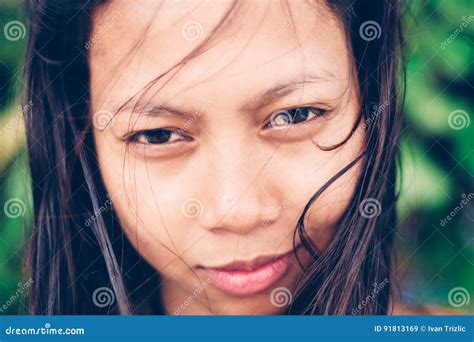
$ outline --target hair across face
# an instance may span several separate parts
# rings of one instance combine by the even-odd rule
[[[59,228],[72,243],[69,252],[57,257],[58,276],[45,285],[44,274],[54,269],[42,267],[40,235],[54,235],[54,225],[44,222],[44,213],[57,205],[36,193],[36,223],[31,255],[36,261],[33,272],[42,286],[34,287],[32,297],[38,312],[97,312],[90,304],[66,309],[65,302],[45,305],[40,297],[51,297],[52,283],[72,301],[72,291],[106,285],[114,290],[118,313],[229,314],[262,314],[295,313],[350,314],[373,284],[388,278],[390,266],[391,228],[395,220],[392,207],[397,127],[396,62],[393,56],[397,44],[388,35],[378,47],[354,35],[365,5],[341,2],[260,2],[126,1],[116,0],[84,8],[93,18],[84,25],[85,16],[68,23],[77,31],[79,24],[90,28],[84,38],[78,32],[69,52],[57,57],[62,63],[72,59],[73,45],[85,44],[87,58],[61,69],[65,84],[72,85],[74,77],[85,71],[84,79],[74,79],[85,88],[64,87],[63,101],[43,98],[45,121],[48,110],[64,121],[57,134],[68,133],[65,144],[56,140],[52,144],[66,160],[64,193],[57,196],[67,214],[80,212],[89,219],[86,224],[73,220],[60,220]],[[388,311],[389,285],[382,294],[362,310],[374,314]],[[381,4],[378,19],[396,26],[399,14]],[[383,215],[361,215],[361,205],[369,200],[378,204]],[[42,179],[37,160],[41,152],[30,149],[33,179]],[[54,75],[54,65],[42,75],[35,74],[30,64],[30,81]],[[87,266],[90,261],[79,252],[86,247],[100,261]],[[30,54],[46,32],[38,31],[30,41]],[[89,273],[106,271],[109,277],[90,279]],[[30,138],[46,132],[30,125]],[[378,61],[375,50],[391,55],[382,62]],[[277,299],[283,290],[289,301],[282,306]],[[66,43],[66,35],[53,37],[53,41]],[[96,240],[98,244],[83,246],[87,240]],[[371,60],[363,53],[374,48]],[[69,263],[75,255],[78,261],[75,267]],[[260,271],[247,272],[251,264],[255,271],[257,263]],[[73,285],[64,288],[65,278]],[[271,258],[279,259],[265,268]],[[60,118],[61,108],[69,111]],[[119,263],[120,254],[127,260]],[[374,115],[373,106],[381,110]]]
[[[217,32],[213,32],[218,19],[225,16],[231,3],[212,2],[198,5],[193,2],[165,2],[155,7],[148,2],[113,2],[97,14],[91,36],[103,29],[104,33],[90,50],[92,112],[96,117],[109,112],[114,114],[105,127],[96,127],[94,134],[100,168],[108,193],[122,193],[114,201],[114,208],[130,241],[144,258],[158,270],[163,280],[162,297],[170,312],[207,278],[206,268],[217,268],[235,261],[250,261],[258,257],[286,254],[292,250],[294,230],[302,210],[315,191],[364,151],[363,134],[355,134],[339,149],[324,152],[317,145],[330,146],[339,143],[349,135],[359,115],[357,83],[352,72],[353,62],[347,47],[345,34],[338,19],[323,5],[315,7],[301,3],[259,2],[246,2],[233,10],[238,20],[228,22]],[[212,282],[185,312],[207,309],[214,313],[243,314],[276,313],[282,310],[268,300],[273,289],[283,286],[292,292],[303,272],[296,259],[291,257],[290,265],[281,278],[257,293],[228,293]],[[359,167],[354,167],[330,186],[307,215],[307,232],[322,251],[327,245],[335,225],[347,208],[358,178]],[[105,31],[105,25],[115,12],[121,16]],[[186,62],[181,61],[201,44],[201,51]],[[195,25],[196,35],[190,36],[190,25]],[[304,250],[300,248],[301,257],[309,261]],[[114,70],[116,77],[112,83],[109,79]]]

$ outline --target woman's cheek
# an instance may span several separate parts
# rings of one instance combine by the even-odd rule
[[[349,205],[353,194],[355,190],[357,175],[357,168],[350,171],[335,182],[324,192],[318,198],[308,212],[306,216],[306,230],[311,238],[317,249],[322,251],[326,249],[331,241],[338,223],[344,213]]]
[[[157,269],[165,267],[176,259],[176,253],[184,247],[180,245],[185,234],[181,230],[183,217],[179,210],[178,199],[174,196],[179,196],[180,192],[171,190],[173,184],[162,184],[164,180],[158,181],[149,167],[135,163],[129,165],[123,163],[119,166],[116,162],[117,168],[104,168],[104,181],[109,193],[118,192],[122,195],[114,198],[113,203],[114,210],[118,217],[122,228],[128,239],[138,252]],[[106,171],[114,169],[114,173]]]
[[[287,180],[286,186],[291,197],[290,205],[292,213],[296,223],[310,199],[317,192],[336,174],[360,155],[363,146],[361,138],[355,137],[350,144],[333,151],[323,151],[313,145],[300,150],[301,154],[295,153],[288,153],[292,157],[280,158],[286,161],[281,165],[298,165],[298,173],[292,172],[286,174]],[[318,250],[326,249],[331,240],[338,222],[348,207],[355,190],[360,173],[362,160],[338,178],[316,198],[305,216],[304,227]]]

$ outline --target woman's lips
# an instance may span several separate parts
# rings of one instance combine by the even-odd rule
[[[231,294],[243,296],[255,294],[268,288],[283,276],[288,268],[289,264],[291,252],[270,260],[265,262],[259,262],[257,266],[253,267],[248,264],[240,262],[233,263],[227,266],[219,268],[203,268],[211,284],[220,289]],[[253,265],[257,264],[256,262],[252,262]]]

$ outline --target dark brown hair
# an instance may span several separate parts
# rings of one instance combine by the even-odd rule
[[[88,53],[85,47],[90,38],[92,21],[95,11],[106,1],[92,0],[87,1],[31,0],[28,7],[29,19],[29,37],[25,63],[26,88],[24,101],[34,103],[25,116],[29,159],[33,184],[34,222],[27,268],[34,282],[30,289],[30,309],[35,314],[164,314],[158,295],[160,281],[158,273],[139,256],[124,236],[112,208],[103,213],[99,207],[108,200],[96,158],[91,128]],[[349,51],[353,55],[361,101],[359,123],[363,122],[366,149],[363,154],[338,173],[321,188],[317,189],[303,211],[295,229],[305,247],[314,257],[314,262],[306,269],[287,314],[387,314],[391,297],[391,269],[393,232],[396,220],[394,205],[396,198],[396,168],[397,144],[401,123],[400,109],[402,100],[403,70],[401,60],[402,33],[399,1],[331,0],[326,4],[340,19],[347,36]],[[304,222],[307,211],[328,186],[357,163],[361,163],[362,171],[349,206],[337,224],[332,242],[326,250],[318,251],[305,233]],[[92,292],[99,287],[112,288],[115,299],[114,305],[103,308],[93,304]],[[375,207],[376,215],[363,215],[368,199]],[[371,300],[366,300],[376,284],[386,284]],[[235,12],[235,3],[219,26]],[[335,149],[347,141],[349,137],[337,145],[328,148]],[[92,215],[96,218],[88,224],[84,224]]]

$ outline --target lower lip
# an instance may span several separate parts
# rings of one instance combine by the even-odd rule
[[[242,296],[255,294],[268,288],[282,277],[288,268],[289,264],[289,253],[272,262],[251,270],[235,270],[205,269],[206,274],[211,284],[220,289],[231,294]]]

